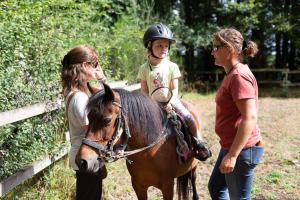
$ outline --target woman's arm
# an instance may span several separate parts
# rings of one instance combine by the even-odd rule
[[[253,130],[257,121],[257,113],[256,108],[255,99],[244,99],[236,101],[236,104],[241,114],[242,119],[238,128],[237,134],[236,135],[227,155],[224,157],[220,166],[221,173],[229,173],[233,171],[236,161],[237,158],[239,154],[242,150],[244,146],[247,142]]]

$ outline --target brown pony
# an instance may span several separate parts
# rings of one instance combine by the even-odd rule
[[[174,131],[174,127],[169,121],[167,115],[159,105],[158,103],[145,96],[140,93],[127,91],[122,89],[112,89],[108,86],[104,84],[104,90],[93,95],[89,100],[87,108],[90,125],[76,158],[79,169],[87,172],[94,173],[103,166],[105,162],[111,162],[123,157],[126,158],[126,162],[128,170],[131,176],[132,185],[139,200],[146,200],[148,187],[153,186],[161,190],[164,200],[173,200],[174,178],[177,178],[177,190],[179,199],[189,199],[189,182],[191,182],[193,196],[193,200],[197,200],[198,196],[195,183],[196,178],[195,173],[197,162],[193,157],[180,164],[178,160],[178,156],[176,152],[176,137]],[[210,152],[207,146],[203,145],[204,155],[204,159],[210,156]]]

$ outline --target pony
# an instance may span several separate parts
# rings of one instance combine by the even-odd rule
[[[172,200],[174,195],[174,181],[177,177],[177,187],[178,199],[188,199],[190,184],[192,188],[193,200],[199,199],[195,184],[196,178],[196,169],[198,161],[192,156],[182,163],[178,162],[178,156],[176,152],[176,137],[174,127],[170,122],[167,114],[159,104],[147,96],[137,92],[132,92],[122,89],[112,89],[107,85],[103,83],[104,89],[92,95],[88,101],[87,108],[89,122],[89,126],[88,130],[76,157],[76,162],[80,170],[91,173],[96,173],[105,163],[114,161],[121,158],[125,158],[128,171],[129,171],[133,188],[139,200],[147,200],[147,189],[151,186],[158,188],[162,192],[163,200]],[[203,143],[203,160],[207,159],[210,155],[210,151],[206,144],[207,143]],[[198,128],[200,128],[199,120],[196,118]],[[191,113],[196,116],[194,112]]]

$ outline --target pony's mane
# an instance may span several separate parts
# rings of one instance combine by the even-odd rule
[[[122,89],[115,89],[115,91],[119,93],[121,99],[122,111],[125,117],[127,116],[130,127],[135,129],[139,134],[136,135],[137,138],[141,136],[140,140],[145,140],[146,143],[152,142],[156,140],[160,136],[163,129],[163,125],[166,119],[166,115],[158,104],[158,103],[154,101],[148,97],[144,95],[139,92],[130,92],[126,90]]]
[[[163,129],[163,125],[166,119],[166,115],[158,104],[158,103],[154,101],[142,94],[138,92],[130,92],[126,90],[122,89],[114,89],[120,96],[121,103],[122,107],[122,113],[126,118],[128,122],[130,129],[136,133],[135,137],[140,141],[148,143],[155,141],[160,136]],[[95,94],[90,98],[88,103],[87,108],[89,115],[89,119],[91,118],[93,120],[99,118],[103,112],[106,104],[105,95],[104,90]]]

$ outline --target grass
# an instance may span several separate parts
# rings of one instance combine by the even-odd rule
[[[184,93],[182,96],[183,99],[194,101],[199,100],[205,100],[205,99],[207,100],[214,99],[215,95],[215,92],[211,92],[203,95],[204,94],[201,94],[192,92],[190,93]]]
[[[274,184],[278,184],[282,178],[282,174],[281,173],[276,171],[274,171],[270,172],[268,175],[267,173],[265,180],[266,178],[267,183]]]
[[[65,158],[55,164],[49,167],[42,172],[37,175],[32,179],[26,181],[22,184],[18,186],[13,190],[5,195],[1,200],[7,200],[14,199],[18,200],[45,199],[51,200],[68,199],[73,199],[74,195],[75,185],[75,177],[71,170],[68,169],[67,159]]]

